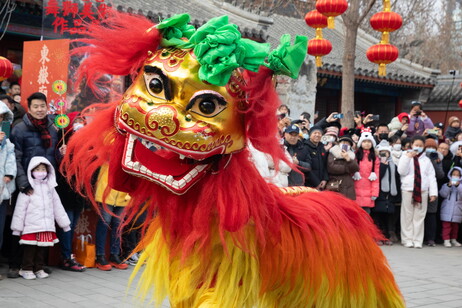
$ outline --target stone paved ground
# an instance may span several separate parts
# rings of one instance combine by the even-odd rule
[[[114,270],[110,272],[103,272],[96,269],[90,269],[83,273],[66,272],[55,268],[50,278],[42,280],[28,281],[21,278],[0,280],[0,307],[8,308],[57,307],[61,308],[84,307],[149,307],[148,303],[138,304],[134,301],[134,287],[126,292],[126,286],[131,269],[126,271]],[[410,249],[399,246],[383,247],[383,248],[406,300],[408,307],[442,308],[449,307],[462,307],[462,248],[446,248],[439,246],[434,248],[424,247],[424,249]],[[0,273],[5,274],[7,269],[4,263],[0,269]],[[162,308],[169,307],[168,302],[164,301]]]

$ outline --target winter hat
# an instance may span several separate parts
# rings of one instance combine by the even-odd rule
[[[330,122],[327,123],[327,127],[331,127],[333,126],[337,128],[338,128],[339,131],[342,127],[341,124],[337,119],[336,121]]]
[[[311,134],[315,131],[320,131],[322,135],[323,131],[323,130],[320,126],[316,126],[316,125],[312,127],[311,127],[309,131],[309,135],[311,136]]]
[[[362,130],[361,135],[357,145],[358,148],[360,148],[363,141],[367,140],[371,141],[372,145],[372,148],[375,148],[376,144],[376,142],[372,134],[370,129],[363,129],[363,132]]]
[[[411,104],[411,108],[415,106],[420,106],[421,109],[422,107],[422,103],[419,101],[412,101]]]
[[[450,125],[454,122],[459,122],[460,125],[460,120],[459,118],[455,116],[451,116],[448,121],[448,126],[452,126]]]
[[[339,137],[349,134],[348,133],[349,128],[348,127],[344,127],[340,129],[339,133]]]
[[[326,135],[330,135],[335,137],[336,139],[338,136],[339,131],[338,127],[334,126],[330,126],[328,127],[327,127],[324,134]]]
[[[388,141],[386,140],[381,140],[381,142],[377,145],[376,149],[378,152],[383,151],[388,151],[390,154],[392,149]]]
[[[297,125],[293,124],[294,125],[291,125],[287,127],[286,127],[284,132],[289,134],[294,132],[298,134],[300,133],[300,129]]]
[[[430,147],[434,148],[438,148],[437,141],[435,139],[431,138],[427,138],[425,141],[425,146],[426,148]]]
[[[404,112],[399,114],[398,113],[397,118],[399,119],[400,123],[404,117],[408,118],[409,121],[409,115],[406,113]]]
[[[351,136],[347,135],[344,135],[338,139],[338,141],[339,143],[343,141],[349,142],[351,147],[352,146],[354,145],[354,141],[352,140]]]

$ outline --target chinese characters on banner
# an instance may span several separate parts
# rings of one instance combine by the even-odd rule
[[[68,35],[85,34],[86,28],[82,25],[85,23],[98,23],[106,16],[109,6],[104,1],[106,0],[85,0],[81,1],[77,0],[46,0],[44,3],[44,14],[47,20],[51,18],[50,22],[54,32],[63,35]]]
[[[67,82],[68,78],[69,52],[69,39],[63,39],[61,40],[29,41],[24,42],[24,50],[23,69],[21,93],[23,97],[28,98],[33,92],[42,92],[47,96],[48,102],[52,104],[56,100],[61,97],[52,90],[52,84],[57,80],[62,80]],[[27,110],[27,103],[25,107]]]

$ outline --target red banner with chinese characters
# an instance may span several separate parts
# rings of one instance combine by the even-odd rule
[[[67,84],[68,78],[69,50],[69,45],[70,41],[66,38],[61,40],[30,41],[24,42],[23,74],[22,79],[21,94],[24,99],[23,102],[27,110],[27,103],[26,99],[34,92],[41,92],[45,94],[49,103],[64,97],[58,93],[57,89],[52,89],[53,85],[57,85],[56,81],[63,81]]]
[[[45,18],[45,25],[52,28],[54,32],[66,36],[70,36],[79,34],[81,35],[86,33],[86,28],[82,25],[85,23],[99,23],[106,15],[109,8],[107,4],[102,0],[85,0],[81,1],[75,0],[60,1],[56,0],[45,0],[43,6],[43,11]]]

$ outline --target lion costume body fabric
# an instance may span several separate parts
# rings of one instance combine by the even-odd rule
[[[280,189],[266,183],[249,160],[246,142],[250,141],[255,148],[272,156],[275,161],[286,160],[278,142],[275,112],[279,102],[272,80],[274,74],[285,74],[295,78],[305,57],[307,41],[305,37],[297,37],[291,46],[290,36],[283,36],[279,47],[270,52],[269,45],[242,39],[236,25],[229,24],[226,16],[215,18],[196,30],[188,24],[189,15],[177,15],[156,25],[142,17],[112,12],[102,25],[88,25],[89,37],[80,41],[89,45],[75,49],[75,53],[88,55],[80,68],[80,78],[85,79],[91,88],[104,74],[123,75],[132,74],[135,80],[119,102],[96,107],[92,122],[77,133],[70,142],[63,166],[69,180],[76,182],[76,188],[94,202],[92,179],[102,165],[109,162],[109,188],[127,192],[132,196],[123,216],[125,226],[146,211],[147,219],[143,226],[143,237],[136,251],[143,251],[134,275],[146,264],[139,283],[139,289],[142,297],[151,296],[158,306],[167,296],[174,307],[404,307],[404,303],[385,258],[374,241],[381,236],[364,211],[355,203],[333,192],[307,192],[305,188]]]

